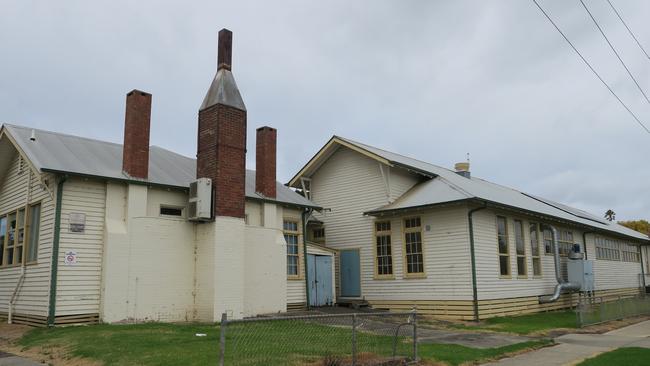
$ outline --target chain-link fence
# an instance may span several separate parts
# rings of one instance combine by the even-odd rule
[[[277,317],[266,317],[238,320],[228,320],[224,314],[221,324],[220,353],[220,365],[286,365],[341,366],[353,365],[364,366],[374,366],[407,365],[417,361],[417,313],[413,311],[409,312],[337,314]]]
[[[606,301],[602,298],[582,298],[576,309],[578,326],[582,327],[612,320],[622,319],[626,317],[644,315],[650,315],[650,297],[643,295],[636,297],[620,298],[610,301]]]

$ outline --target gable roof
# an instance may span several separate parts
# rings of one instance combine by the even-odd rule
[[[396,166],[413,172],[427,178],[422,182],[418,183],[393,202],[365,213],[371,215],[380,215],[403,210],[469,200],[522,211],[557,219],[640,240],[650,241],[648,236],[613,222],[608,221],[587,212],[529,194],[475,177],[466,178],[449,169],[381,149],[335,135],[300,171],[288,184],[298,188],[302,176],[310,176],[341,146],[347,147],[390,166]]]
[[[2,129],[8,133],[37,170],[44,172],[61,173],[92,177],[96,177],[170,187],[187,189],[190,183],[196,179],[196,160],[156,146],[150,146],[149,178],[145,180],[135,179],[126,175],[122,171],[122,145],[98,140],[8,124],[3,124]],[[255,192],[255,171],[246,170],[246,197],[296,206],[319,208],[315,204],[277,181],[277,199],[268,198]],[[33,130],[35,135],[35,141],[29,140]]]

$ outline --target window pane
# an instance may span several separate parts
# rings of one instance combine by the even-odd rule
[[[517,220],[515,220],[515,233],[516,251],[517,255],[524,255],[525,253],[525,248],[523,232],[523,225],[521,221]]]
[[[526,268],[525,257],[517,257],[517,267],[518,275],[521,276],[525,276],[526,274]]]
[[[540,258],[533,258],[533,275],[536,276],[540,276],[541,274],[541,265]]]
[[[508,248],[507,244],[506,237],[500,237],[498,238],[499,248],[499,253],[506,254],[508,253]]]
[[[41,223],[41,204],[32,206],[29,215],[29,242],[27,248],[27,261],[31,262],[35,261],[38,255],[38,239]]]
[[[509,274],[509,261],[507,256],[499,256],[500,272],[501,275],[504,276],[508,276]]]
[[[536,257],[540,255],[539,250],[539,240],[538,235],[537,224],[530,224],[529,232],[530,232],[531,255],[531,256]]]
[[[422,243],[421,232],[417,231],[415,232],[411,232],[405,233],[405,247],[406,255],[407,273],[424,273],[423,261],[422,248]]]

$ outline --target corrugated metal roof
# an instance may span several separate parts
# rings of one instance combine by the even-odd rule
[[[368,212],[370,214],[438,204],[467,199],[478,199],[537,213],[544,215],[635,238],[645,240],[650,240],[648,236],[613,222],[609,222],[587,212],[521,192],[517,190],[490,182],[476,177],[466,178],[449,169],[444,168],[415,159],[377,148],[348,139],[336,136],[337,138],[391,162],[391,164],[413,170],[425,175],[433,176],[433,178],[416,185],[392,203]]]
[[[150,147],[149,176],[147,180],[135,179],[126,175],[122,171],[122,145],[113,143],[14,125],[4,124],[3,126],[38,170],[43,171],[52,171],[122,180],[140,181],[152,184],[175,187],[188,188],[190,183],[195,180],[196,168],[196,160],[156,146]],[[318,206],[277,181],[277,196],[276,200],[267,198],[255,192],[255,171],[246,170],[246,196],[250,198],[259,199],[306,207],[316,207]],[[30,141],[31,132],[35,132],[36,141]]]

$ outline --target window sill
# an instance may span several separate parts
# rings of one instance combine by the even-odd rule
[[[510,280],[512,279],[512,276],[510,275],[499,275],[499,279]]]
[[[300,276],[289,276],[288,275],[287,280],[291,281],[295,281],[302,280],[304,279]]]
[[[373,279],[376,280],[395,280],[395,276],[393,275],[375,275]]]
[[[405,279],[426,279],[427,277],[428,276],[424,273],[417,273],[413,274],[406,274],[402,277]]]

